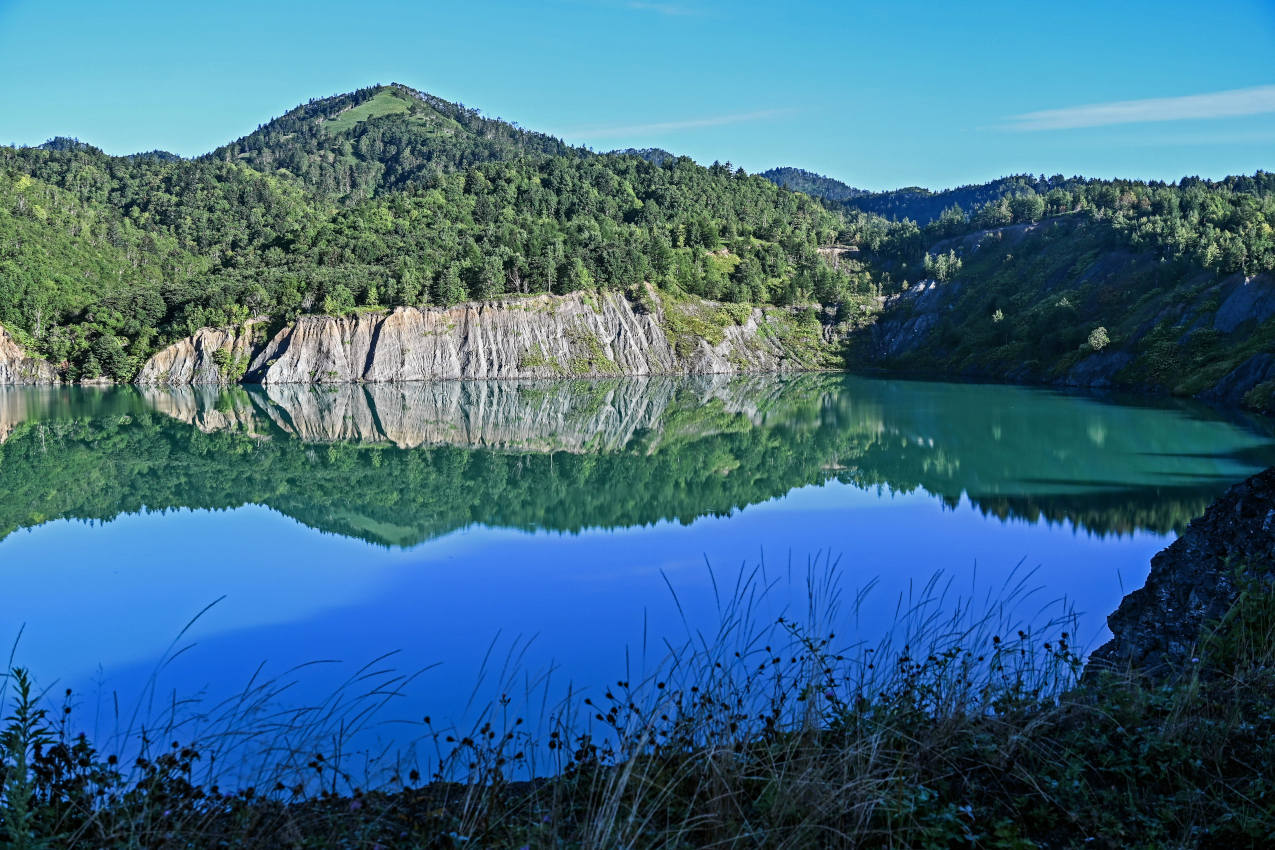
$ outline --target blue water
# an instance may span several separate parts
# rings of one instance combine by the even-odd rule
[[[0,636],[18,640],[15,657],[49,688],[72,687],[84,725],[114,730],[147,694],[143,714],[175,695],[212,702],[243,687],[262,663],[267,677],[312,660],[341,661],[304,670],[286,700],[315,700],[358,665],[395,650],[377,669],[424,670],[385,711],[391,718],[462,718],[484,668],[483,699],[500,690],[546,691],[537,674],[553,669],[550,690],[604,684],[714,621],[717,596],[758,567],[775,586],[759,617],[804,608],[807,564],[834,562],[845,605],[843,636],[875,637],[891,628],[899,598],[941,570],[957,593],[982,595],[1030,572],[1024,617],[1074,606],[1083,644],[1102,640],[1105,615],[1146,578],[1150,557],[1225,487],[1274,462],[1275,445],[1266,424],[1180,403],[1128,404],[1021,388],[892,381],[820,375],[793,379],[707,379],[452,385],[395,390],[274,388],[268,391],[7,390],[0,403],[0,570],[6,591]],[[848,610],[855,590],[874,583],[865,605]],[[495,683],[510,651],[518,654],[507,682]]]

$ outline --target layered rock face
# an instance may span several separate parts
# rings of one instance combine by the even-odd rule
[[[1232,487],[1200,516],[1176,542],[1154,556],[1146,586],[1128,595],[1107,621],[1115,638],[1091,654],[1089,671],[1130,666],[1153,677],[1163,677],[1188,668],[1204,626],[1221,618],[1237,601],[1242,583],[1257,582],[1275,591],[1275,467]]]
[[[0,327],[0,385],[21,385],[54,384],[59,382],[59,376],[53,365],[42,359],[30,357],[22,347],[4,329]]]
[[[742,320],[723,321],[708,302],[669,308],[649,288],[646,306],[632,303],[621,293],[603,291],[560,296],[548,295],[475,303],[435,309],[398,308],[387,314],[366,314],[346,317],[304,316],[262,344],[255,343],[255,329],[206,329],[161,351],[146,364],[138,380],[145,384],[221,383],[237,380],[267,384],[312,383],[383,383],[456,379],[588,377],[795,371],[816,365],[774,333],[769,315],[755,308]],[[721,340],[670,336],[666,314],[667,309],[688,311],[702,323],[711,316]],[[242,374],[229,373],[217,363],[247,363]]]
[[[223,328],[202,328],[192,336],[178,341],[155,354],[144,365],[137,379],[140,384],[202,385],[230,383],[239,380],[247,369],[254,355],[260,351],[265,331],[265,318],[256,318],[240,326]]]

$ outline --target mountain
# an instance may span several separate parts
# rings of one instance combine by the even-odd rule
[[[529,294],[573,295],[593,312],[603,289],[627,301],[629,313],[651,317],[688,363],[696,346],[714,349],[728,333],[771,334],[749,318],[761,306],[769,328],[785,328],[784,348],[815,353],[802,362],[824,364],[835,351],[851,352],[846,365],[1202,395],[1264,409],[1275,405],[1275,295],[1267,292],[1275,264],[1275,177],[1271,173],[1171,183],[1019,175],[943,191],[864,192],[809,172],[778,168],[764,177],[655,150],[599,154],[395,83],[301,104],[243,138],[189,161],[158,152],[117,158],[76,139],[58,138],[38,147],[0,147],[0,324],[12,340],[12,374],[47,376],[39,358],[64,379],[133,381],[156,352],[205,328],[254,326],[271,339],[311,314],[345,317],[409,307],[512,311]],[[612,373],[598,326],[556,349],[595,365],[544,364],[565,374]],[[220,375],[242,375],[231,350],[210,353]],[[540,363],[532,351],[509,351],[513,364]],[[323,327],[380,326],[372,319]]]
[[[868,193],[846,200],[847,207],[875,214],[897,221],[910,219],[923,226],[940,218],[944,210],[956,207],[970,213],[990,203],[1024,193],[1028,188],[1038,194],[1044,194],[1051,188],[1052,182],[1027,175],[1000,178],[985,184],[968,185],[936,191],[918,187],[909,187],[893,191]],[[1061,176],[1052,181],[1062,182]]]
[[[872,193],[854,188],[840,181],[802,169],[790,167],[778,167],[761,172],[761,176],[786,188],[831,201],[845,201]]]
[[[264,173],[284,173],[320,194],[355,201],[384,191],[407,190],[427,185],[435,174],[460,170],[477,164],[510,160],[531,155],[566,156],[586,153],[551,136],[524,130],[514,125],[399,84],[391,84],[308,102],[261,126],[255,132],[209,153],[207,159],[242,163]]]
[[[765,177],[816,195],[845,213],[888,218],[894,227],[870,226],[873,266],[893,278],[881,312],[868,330],[857,336],[852,361],[890,370],[1072,386],[1104,387],[1191,396],[1275,413],[1275,175],[1265,172],[1213,181],[1187,177],[1175,184],[1019,175],[938,192],[917,188],[865,194],[836,181],[793,169],[773,169]]]
[[[1029,175],[1016,175],[997,179],[984,184],[975,184],[935,191],[920,187],[907,187],[895,190],[878,192],[857,189],[835,179],[797,168],[781,167],[762,172],[761,176],[787,188],[842,205],[846,209],[870,213],[895,221],[909,219],[923,226],[938,219],[946,209],[957,207],[968,213],[995,201],[1023,193],[1028,190],[1044,195],[1052,186],[1064,183],[1062,176],[1038,179]]]
[[[113,157],[82,143],[62,139],[38,148],[0,148],[0,324],[30,350],[59,366],[68,378],[132,380],[156,349],[207,326],[235,325],[260,314],[282,324],[308,313],[342,314],[407,306],[446,306],[505,295],[563,294],[600,287],[637,293],[645,282],[683,297],[752,304],[839,303],[875,297],[865,276],[848,273],[819,251],[843,230],[843,218],[815,201],[719,165],[705,168],[684,157],[661,158],[659,165],[636,156],[596,154],[398,85],[375,87],[299,106],[243,138],[190,161],[156,156]],[[714,328],[694,324],[692,330],[714,336]]]

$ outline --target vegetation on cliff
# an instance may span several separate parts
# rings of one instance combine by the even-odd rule
[[[899,208],[910,214],[886,226],[862,211],[899,194],[865,196],[829,203],[863,218],[869,264],[892,296],[872,333],[861,335],[858,358],[891,368],[928,373],[978,375],[1010,380],[1109,386],[1211,398],[1271,410],[1275,379],[1275,281],[1275,173],[1214,181],[1186,178],[1175,184],[1021,176],[974,187],[916,195],[926,203]],[[919,282],[941,285],[927,293],[914,287]]]

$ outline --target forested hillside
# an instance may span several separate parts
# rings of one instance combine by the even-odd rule
[[[989,203],[1024,192],[1028,189],[1038,193],[1047,192],[1052,184],[1065,182],[1061,175],[1049,178],[1018,175],[1000,178],[984,184],[974,184],[936,191],[916,186],[887,191],[875,192],[855,188],[835,179],[797,168],[781,167],[762,172],[762,176],[784,187],[837,203],[849,211],[858,211],[881,216],[892,221],[910,220],[922,226],[929,224],[950,208],[959,207],[966,211],[973,211]]]
[[[1188,178],[1176,183],[1049,178],[1038,182],[1016,177],[982,187],[996,198],[969,210],[953,204],[923,227],[908,219],[862,230],[875,235],[872,264],[891,294],[871,332],[860,336],[856,358],[879,366],[915,372],[1087,386],[1105,386],[1203,397],[1268,411],[1275,410],[1275,192],[1275,174],[1266,172],[1216,181]]]
[[[1275,380],[1274,314],[1261,298],[1231,303],[1232,275],[1258,276],[1275,270],[1275,177],[1269,171],[1217,181],[1188,178],[1174,184],[1019,175],[951,190],[867,193],[809,172],[779,168],[759,177],[718,162],[707,167],[658,149],[598,154],[396,84],[310,102],[264,125],[252,134],[190,161],[157,150],[118,158],[77,140],[58,139],[36,148],[0,147],[0,323],[30,351],[55,363],[67,379],[131,380],[157,348],[206,326],[232,325],[262,314],[281,326],[308,312],[332,314],[603,288],[631,293],[640,310],[644,281],[673,296],[796,308],[825,322],[823,340],[852,337],[858,364],[1046,381],[1071,380],[1079,360],[1104,349],[1129,353],[1097,372],[1116,385],[1194,393],[1211,389],[1240,356],[1272,355],[1256,381]],[[917,282],[954,283],[920,333],[909,318],[938,302],[918,299]],[[1151,353],[1189,374],[1170,384],[1139,366]],[[1205,328],[1191,324],[1226,303],[1227,317]],[[911,333],[904,347],[889,335]]]
[[[202,159],[244,163],[263,173],[277,172],[295,178],[319,194],[353,203],[388,190],[407,190],[429,187],[438,174],[463,169],[476,164],[515,159],[531,155],[584,156],[588,151],[571,147],[555,137],[523,130],[510,123],[482,116],[479,112],[400,85],[370,87],[352,93],[311,101],[265,124],[252,134],[215,150]]]
[[[597,286],[630,290],[641,282],[712,299],[755,303],[841,302],[872,289],[866,276],[827,261],[818,249],[837,240],[845,218],[814,200],[718,164],[705,168],[686,158],[663,158],[659,165],[634,155],[590,153],[399,86],[387,86],[307,104],[264,126],[254,134],[193,161],[157,156],[112,157],[89,145],[63,140],[37,148],[0,149],[0,321],[33,351],[65,366],[69,377],[130,379],[157,345],[205,326],[232,323],[263,313],[284,321],[306,312],[342,313],[401,305],[448,304],[509,293],[566,292]]]
[[[845,201],[855,198],[870,196],[874,193],[854,188],[840,181],[807,170],[790,167],[778,167],[762,172],[761,176],[789,189],[833,201]]]

